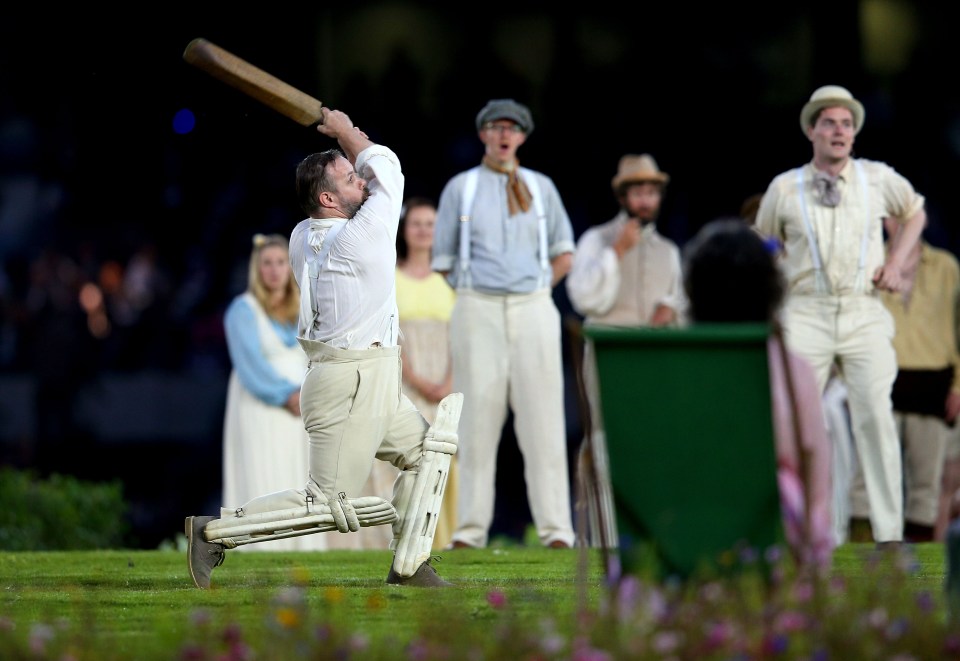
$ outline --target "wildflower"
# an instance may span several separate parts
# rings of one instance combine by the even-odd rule
[[[200,628],[209,625],[212,619],[210,611],[205,609],[196,609],[189,614],[189,622],[192,626]]]
[[[798,602],[802,603],[809,602],[815,592],[812,583],[807,580],[798,580],[794,587],[794,595]]]
[[[767,563],[772,565],[777,564],[783,559],[783,551],[780,545],[772,545],[765,550],[764,556]]]
[[[574,649],[571,657],[571,661],[610,661],[612,658],[610,654],[605,651],[593,647],[587,638],[581,637],[576,640],[573,645]]]
[[[504,608],[507,600],[506,596],[502,591],[496,590],[492,590],[486,594],[486,600],[491,607],[498,610]]]
[[[868,623],[873,627],[877,629],[883,628],[887,624],[888,618],[886,610],[882,608],[875,608],[868,613],[867,618]]]
[[[644,607],[654,619],[659,620],[666,617],[669,610],[667,598],[663,592],[653,587],[646,591],[645,596],[646,597]]]
[[[740,562],[744,565],[748,566],[754,564],[759,559],[759,554],[756,548],[749,546],[745,546],[740,551]]]
[[[723,596],[723,588],[718,582],[710,582],[703,585],[700,591],[704,600],[709,603],[718,603]]]
[[[547,635],[546,635],[540,639],[540,648],[547,656],[554,656],[559,654],[563,650],[565,642],[563,637],[557,633],[552,633]]]
[[[660,654],[666,654],[674,651],[678,649],[682,642],[682,636],[676,632],[668,631],[656,633],[653,639],[652,644],[653,649]]]
[[[936,606],[934,598],[929,591],[922,591],[917,594],[916,599],[917,605],[921,612],[926,613],[932,613]]]
[[[776,619],[774,626],[775,630],[782,633],[787,633],[801,631],[806,628],[808,620],[807,616],[803,613],[796,611],[786,611],[779,614]]]
[[[909,628],[909,624],[904,617],[900,617],[892,621],[886,628],[885,635],[888,640],[895,640],[900,638]]]
[[[610,654],[604,651],[593,648],[589,648],[576,651],[571,658],[574,661],[608,661],[612,658]]]
[[[224,659],[224,661],[253,661],[257,655],[253,649],[241,641],[237,641],[229,646],[227,655]]]
[[[762,645],[763,651],[763,656],[773,656],[781,654],[787,650],[789,642],[787,636],[780,634],[772,634],[764,637]]]
[[[843,576],[834,576],[830,578],[829,585],[832,592],[838,595],[846,595],[848,588],[847,582]]]
[[[54,636],[54,631],[49,625],[38,623],[31,628],[29,639],[30,650],[35,654],[39,656],[45,653],[47,644],[53,640]]]
[[[425,661],[430,658],[430,648],[426,641],[418,638],[411,641],[407,646],[407,658],[413,661]]]
[[[553,656],[560,653],[564,647],[565,641],[564,637],[556,631],[556,627],[555,623],[552,619],[546,618],[540,621],[541,636],[539,640],[539,648],[548,655]]]
[[[734,628],[730,622],[723,621],[713,622],[707,625],[707,633],[705,643],[708,650],[715,650],[724,646],[733,636]]]
[[[301,565],[293,568],[290,573],[292,582],[298,585],[305,586],[309,584],[309,573],[306,567]]]
[[[946,636],[943,645],[944,656],[948,658],[953,658],[960,655],[960,634],[952,633]]]
[[[634,610],[637,604],[641,588],[639,581],[636,576],[628,575],[621,580],[618,585],[616,591],[618,610],[621,616]]]
[[[274,604],[280,606],[301,607],[305,605],[306,601],[305,590],[301,587],[290,587],[279,591],[274,599]]]
[[[286,607],[282,607],[275,610],[274,619],[283,629],[292,629],[298,627],[302,622],[299,611],[293,608]]]
[[[203,647],[195,643],[191,643],[186,645],[182,648],[178,657],[179,661],[202,661],[208,657]]]
[[[337,604],[342,602],[344,598],[344,592],[342,588],[334,586],[329,586],[324,591],[324,598],[329,605]]]
[[[368,597],[366,601],[366,606],[369,611],[377,611],[383,609],[386,605],[386,601],[382,594],[375,592]]]
[[[368,650],[370,646],[370,638],[365,634],[360,632],[356,632],[351,635],[348,645],[350,652],[363,652]]]

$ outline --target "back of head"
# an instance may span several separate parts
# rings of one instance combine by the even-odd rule
[[[785,294],[785,283],[774,256],[760,236],[740,219],[724,218],[707,223],[684,247],[684,285],[689,301],[691,319],[695,322],[773,322]]]

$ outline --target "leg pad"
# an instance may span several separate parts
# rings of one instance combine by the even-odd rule
[[[412,577],[425,560],[429,559],[452,456],[456,453],[458,440],[457,431],[463,400],[463,393],[451,393],[439,403],[434,423],[425,435],[421,463],[409,497],[400,504],[402,520],[401,534],[395,545],[393,568],[399,577]]]
[[[247,515],[240,507],[234,516],[216,519],[207,524],[203,533],[206,541],[221,544],[229,548],[250,543],[336,530],[340,528],[336,520],[341,515],[339,511],[335,515],[330,505],[309,502],[306,506]],[[397,513],[392,504],[380,498],[372,497],[345,499],[355,512],[360,527],[393,524],[397,519]]]

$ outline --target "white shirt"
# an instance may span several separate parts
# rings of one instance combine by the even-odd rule
[[[612,245],[627,221],[627,213],[621,210],[615,218],[601,225],[586,230],[577,242],[571,270],[566,279],[566,287],[571,303],[576,311],[586,317],[586,322],[630,326],[647,326],[657,305],[663,304],[673,309],[682,317],[686,307],[686,299],[683,291],[680,252],[675,243],[657,232],[652,222],[642,229],[640,241],[619,259]]]
[[[924,197],[916,192],[910,182],[885,163],[858,158],[862,168],[862,181],[854,165],[851,158],[840,173],[841,202],[835,207],[827,207],[817,203],[813,181],[815,170],[811,162],[802,167],[802,190],[798,185],[796,169],[782,173],[773,179],[760,203],[756,219],[756,228],[762,235],[778,239],[784,246],[781,262],[792,295],[817,295],[814,249],[818,252],[831,291],[836,295],[855,294],[864,237],[866,241],[862,266],[867,293],[873,290],[870,279],[877,268],[883,265],[885,258],[882,225],[883,216],[891,216],[903,223],[922,209],[925,203]],[[808,237],[807,220],[816,244],[812,247]]]
[[[355,166],[358,173],[366,180],[370,195],[352,219],[304,219],[292,230],[290,242],[290,260],[293,272],[315,315],[312,325],[302,319],[297,334],[306,339],[317,340],[341,349],[365,349],[378,342],[385,347],[396,346],[398,333],[396,295],[395,288],[396,242],[405,179],[394,151],[382,145],[372,145],[358,154]],[[310,268],[323,247],[327,252],[322,261]],[[332,241],[328,248],[323,245],[326,240]]]

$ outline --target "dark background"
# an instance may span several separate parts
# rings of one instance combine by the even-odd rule
[[[0,338],[0,460],[7,464],[98,479],[122,478],[132,503],[136,542],[148,548],[176,533],[185,514],[215,513],[220,490],[220,434],[229,361],[222,332],[222,310],[242,288],[253,232],[288,233],[303,216],[294,199],[294,167],[308,153],[333,146],[331,141],[248,98],[181,60],[192,38],[204,37],[351,116],[357,125],[398,152],[406,173],[406,193],[438,197],[444,182],[482,157],[473,118],[488,99],[511,97],[530,106],[537,127],[519,153],[522,164],[553,176],[578,234],[617,212],[609,184],[622,154],[650,152],[671,177],[659,227],[682,246],[705,221],[737,213],[746,196],[763,191],[773,176],[811,158],[798,123],[799,109],[817,86],[835,83],[849,88],[866,106],[865,128],[857,138],[856,155],[891,163],[927,197],[930,242],[958,252],[956,180],[960,158],[960,90],[954,81],[959,57],[950,5],[889,0],[773,4],[759,9],[745,3],[612,5],[591,2],[563,12],[547,3],[523,2],[485,6],[401,1],[280,5],[152,5],[124,11],[19,8],[0,21],[0,287],[3,317]],[[509,434],[502,449],[495,534],[520,535],[527,519],[521,459]],[[572,375],[568,374],[568,432],[572,456],[581,435]],[[80,306],[80,292],[103,294],[102,310]],[[561,285],[555,296],[565,314],[572,314]]]

